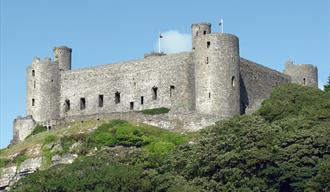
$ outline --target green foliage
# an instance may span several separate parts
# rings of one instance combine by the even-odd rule
[[[79,133],[81,134],[71,135],[66,135],[60,138],[60,143],[62,147],[61,155],[69,152],[70,150],[70,146],[71,148],[73,144],[79,142],[84,144],[86,141],[86,134],[85,134]],[[85,152],[85,150],[83,150],[87,147],[84,145],[82,146],[80,146],[76,149],[74,149],[74,152],[80,154],[84,154]]]
[[[324,91],[330,93],[330,75],[328,78],[328,81],[326,85],[324,85]]]
[[[309,192],[316,191],[330,191],[330,156],[328,156],[322,160],[321,161],[318,165],[318,170],[317,175],[312,178],[306,185],[306,191],[311,191]]]
[[[103,124],[96,129],[88,138],[88,142],[89,146],[98,146],[96,147],[108,146],[112,147],[117,145],[130,146],[142,147],[150,153],[160,154],[163,155],[172,150],[175,146],[180,144],[186,141],[187,137],[186,135],[181,135],[162,129],[146,125],[137,125],[121,120],[114,120],[110,122]]]
[[[26,156],[24,153],[19,155],[12,161],[17,165],[15,166],[18,166],[23,162],[28,159],[27,154]]]
[[[51,135],[47,136],[44,140],[44,145],[49,144],[56,141],[57,139],[58,138],[54,135]]]
[[[303,118],[307,120],[311,120],[313,121],[317,120],[330,119],[330,96],[324,92],[316,88],[312,88],[293,84],[289,84],[287,85],[281,86],[274,90],[272,94],[271,93],[271,98],[264,101],[261,108],[258,110],[257,114],[259,114],[269,121],[273,121],[281,119],[299,118]]]
[[[43,163],[42,166],[43,169],[49,168],[49,167],[51,164],[51,160],[53,155],[50,149],[46,146],[45,145],[42,149],[43,160],[42,163]]]
[[[26,137],[28,138],[32,136],[33,135],[35,135],[45,131],[47,131],[47,127],[37,124],[30,135]]]
[[[4,159],[0,158],[0,169],[6,166],[9,162],[9,160],[8,159]]]
[[[171,110],[170,109],[163,107],[159,108],[149,109],[142,110],[140,111],[144,114],[149,115],[154,115],[167,113]]]
[[[330,101],[329,94],[316,89],[294,85],[286,85],[276,89],[268,100],[263,103],[261,108],[254,115],[236,117],[229,120],[218,122],[214,125],[202,130],[192,142],[187,143],[188,137],[153,127],[144,125],[137,125],[124,121],[116,120],[102,125],[89,135],[86,140],[87,146],[92,147],[96,146],[102,148],[95,156],[82,156],[69,166],[60,166],[44,171],[39,171],[20,180],[14,187],[14,191],[190,191],[299,191],[329,191],[330,169]]]

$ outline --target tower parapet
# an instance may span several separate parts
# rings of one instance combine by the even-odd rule
[[[288,61],[287,63],[286,61],[284,73],[290,76],[291,78],[291,82],[297,84],[313,87],[318,87],[318,72],[317,67],[311,64],[293,64],[293,62],[292,61]]]
[[[204,114],[220,115],[224,117],[229,117],[240,114],[240,99],[239,66],[239,39],[234,35],[222,33],[211,33],[213,34],[208,34],[195,38],[194,43],[195,49],[193,54],[195,65],[196,112]]]
[[[57,62],[58,62],[59,70],[62,71],[71,70],[71,59],[72,49],[68,47],[64,46],[60,46],[58,47],[54,47],[53,52],[54,50],[54,61]]]
[[[195,40],[200,37],[204,35],[212,33],[211,32],[211,24],[209,23],[194,23],[196,24],[192,24],[192,48],[194,51],[196,47],[195,46]]]

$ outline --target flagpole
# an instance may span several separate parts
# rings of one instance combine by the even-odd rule
[[[223,28],[224,22],[223,24],[223,19],[221,19],[220,23],[221,21],[221,31],[223,34]]]
[[[160,40],[161,38],[160,37],[161,33],[159,31],[158,38],[158,53],[160,53]]]

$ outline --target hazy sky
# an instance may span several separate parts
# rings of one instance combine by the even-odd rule
[[[200,1],[189,0],[185,1],[171,0],[164,1],[122,0],[118,1],[102,0],[58,0],[54,1],[38,0],[1,0],[1,44],[0,59],[1,65],[0,148],[6,147],[12,137],[12,122],[17,115],[25,116],[25,91],[26,68],[31,62],[33,57],[53,57],[52,48],[59,45],[66,45],[73,48],[73,54],[72,65],[73,69],[124,60],[143,58],[143,54],[156,49],[158,32],[163,32],[165,37],[162,43],[163,51],[174,52],[190,49],[190,31],[192,23],[201,22],[212,22],[212,31],[219,31],[218,23],[220,18],[224,19],[224,32],[236,34],[240,39],[240,55],[244,57],[282,72],[285,60],[292,59],[296,63],[305,63],[318,65],[319,73],[319,84],[325,84],[330,70],[330,36],[330,0],[275,0],[271,1],[259,0],[240,1],[236,0],[226,1],[217,0],[211,1],[206,0]]]

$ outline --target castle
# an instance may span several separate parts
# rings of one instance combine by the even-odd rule
[[[185,117],[190,114],[190,117],[214,117],[212,121],[255,111],[260,105],[263,100],[269,96],[273,88],[281,84],[292,82],[308,86],[317,87],[317,68],[311,64],[296,65],[291,62],[286,63],[284,73],[273,70],[251,61],[240,57],[239,50],[239,39],[235,35],[223,33],[211,33],[211,23],[192,24],[192,51],[175,54],[152,53],[144,55],[144,59],[103,65],[75,70],[71,70],[71,57],[72,49],[65,46],[54,47],[54,60],[48,58],[44,59],[35,58],[32,63],[27,69],[26,94],[26,106],[27,116],[23,118],[19,117],[14,122],[14,140],[21,141],[30,133],[36,123],[51,127],[55,122],[76,117],[86,117],[90,115],[135,111],[152,108],[165,107],[171,109],[170,114]]]

